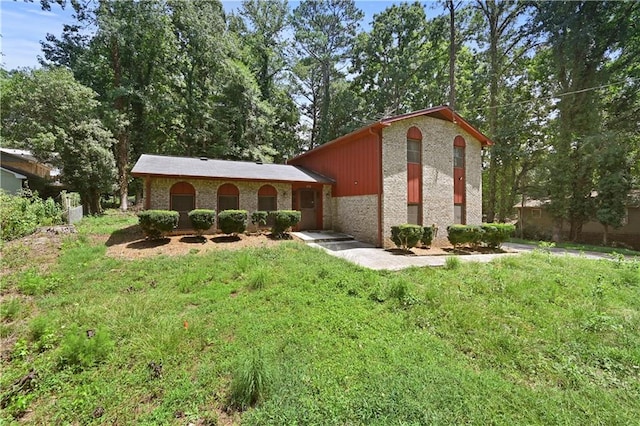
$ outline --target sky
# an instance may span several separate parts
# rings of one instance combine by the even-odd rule
[[[45,39],[48,32],[60,37],[64,23],[72,23],[72,8],[68,7],[64,10],[54,4],[51,11],[42,11],[38,0],[30,3],[22,0],[0,0],[0,49],[2,53],[1,62],[3,69],[10,70],[25,67],[39,67],[38,56],[43,56],[41,49],[40,41]],[[378,13],[395,3],[400,1],[356,1],[356,5],[366,14],[362,22],[363,28],[368,28],[374,14]],[[227,12],[235,10],[241,5],[241,1],[223,1],[223,6]],[[432,1],[424,1],[427,7],[427,14],[432,17],[434,10],[428,10],[436,4]],[[299,2],[295,1],[289,1],[290,8],[295,8]]]

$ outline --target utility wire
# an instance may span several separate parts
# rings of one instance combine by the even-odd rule
[[[573,91],[567,92],[541,97],[534,100],[519,101],[512,103],[493,106],[481,107],[477,108],[472,111],[480,111],[486,109],[494,109],[512,106],[532,103],[536,102],[540,100],[545,100],[559,98],[569,95],[587,92],[600,89],[618,85],[622,83],[634,82],[640,79],[636,78],[630,78],[632,77],[626,79],[604,85],[596,86]]]

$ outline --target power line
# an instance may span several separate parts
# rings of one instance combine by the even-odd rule
[[[542,100],[546,100],[551,99],[560,98],[564,96],[586,92],[614,86],[631,81],[633,82],[638,80],[638,78],[629,78],[611,83],[603,85],[591,87],[573,91],[556,94],[538,98],[534,100],[521,101],[507,104],[503,104],[494,106],[482,107],[477,108],[472,111],[478,111],[486,109],[494,109],[525,104],[533,103]]]

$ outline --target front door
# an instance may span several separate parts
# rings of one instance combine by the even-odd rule
[[[171,194],[171,202],[172,210],[179,212],[180,218],[179,216],[178,229],[187,229],[191,228],[191,224],[188,215],[189,212],[195,208],[195,198],[193,195]]]
[[[316,217],[316,191],[313,189],[301,189],[299,192],[299,209],[301,212],[301,219],[299,227],[300,230],[312,230],[317,228]]]

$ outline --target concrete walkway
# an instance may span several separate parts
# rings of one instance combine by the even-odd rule
[[[399,270],[415,266],[420,267],[424,266],[437,267],[444,265],[449,255],[435,256],[415,256],[390,252],[372,245],[354,240],[335,240],[315,241],[307,239],[307,245],[314,247],[321,248],[331,255],[342,258],[361,266],[375,270]],[[460,255],[454,256],[465,262],[477,262],[486,263],[504,257],[517,255],[524,252],[530,252],[537,248],[536,246],[512,243],[504,243],[503,248],[509,251],[508,253],[467,255]],[[552,248],[548,250],[555,255],[579,256],[591,259],[613,259],[609,254],[590,252],[582,252],[574,250]]]

